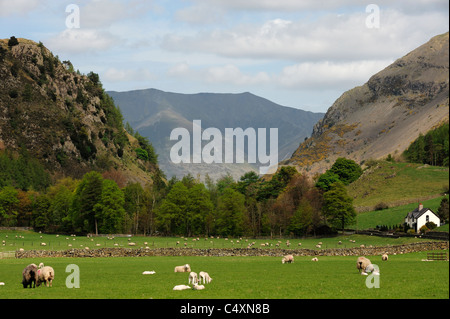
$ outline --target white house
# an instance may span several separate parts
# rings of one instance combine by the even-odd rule
[[[435,223],[439,228],[440,224],[440,220],[438,216],[430,209],[428,208],[424,208],[422,204],[419,204],[418,208],[414,209],[413,211],[409,212],[405,218],[405,223],[407,224],[417,232],[424,225],[428,222],[432,222]]]

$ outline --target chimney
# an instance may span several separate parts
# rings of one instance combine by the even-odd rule
[[[423,204],[421,203],[420,203],[418,209],[420,212],[423,208]]]

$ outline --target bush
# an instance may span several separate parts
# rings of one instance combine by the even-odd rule
[[[382,210],[387,209],[389,208],[388,204],[384,203],[385,202],[382,202],[378,203],[375,207],[375,211],[379,211]]]
[[[430,230],[432,230],[438,227],[437,226],[434,222],[429,221],[431,222],[428,222],[424,225]]]
[[[425,232],[429,231],[429,228],[425,225],[424,225],[419,229],[419,233],[422,234],[427,233]]]
[[[19,44],[19,43],[15,36],[11,36],[8,42],[8,46],[11,47]]]
[[[135,148],[135,151],[137,155],[138,158],[142,160],[147,161],[149,159],[148,152],[145,150],[141,148],[137,148],[136,150]]]

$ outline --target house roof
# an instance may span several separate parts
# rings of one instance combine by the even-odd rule
[[[425,207],[420,210],[417,208],[407,214],[406,218],[414,217],[412,218],[416,219],[419,218],[421,216],[428,211],[429,211],[434,214],[434,212],[430,209]]]

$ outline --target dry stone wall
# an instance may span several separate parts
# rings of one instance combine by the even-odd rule
[[[358,248],[339,248],[312,250],[313,249],[271,249],[249,248],[232,248],[228,249],[224,248],[201,249],[191,248],[157,248],[153,249],[137,248],[105,248],[88,250],[84,249],[73,249],[60,251],[42,250],[15,251],[15,258],[37,258],[60,257],[83,257],[87,258],[102,257],[133,257],[156,256],[213,256],[217,257],[234,256],[267,256],[280,257],[289,254],[296,256],[360,256],[381,255],[385,253],[392,255],[423,251],[440,250],[449,250],[449,242],[426,242],[424,243],[416,243],[378,247]]]

